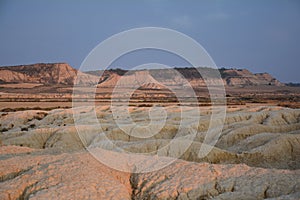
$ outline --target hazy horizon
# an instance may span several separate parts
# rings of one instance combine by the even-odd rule
[[[134,28],[150,26],[170,28],[181,32],[193,38],[204,47],[219,67],[247,69],[254,73],[268,72],[282,82],[300,82],[299,76],[300,26],[298,22],[300,18],[300,2],[295,0],[283,1],[276,0],[240,2],[235,0],[227,1],[218,0],[214,1],[177,1],[163,0],[141,1],[92,1],[88,4],[84,1],[49,1],[45,0],[39,1],[34,0],[22,1],[13,0],[9,1],[0,0],[0,24],[2,28],[0,35],[0,66],[18,65],[39,63],[65,62],[78,69],[83,60],[94,47],[107,38],[122,31]],[[148,62],[157,62],[172,66],[184,66],[186,62],[171,55],[145,51],[126,55],[115,61],[112,66],[128,68]]]

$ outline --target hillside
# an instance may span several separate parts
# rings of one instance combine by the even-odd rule
[[[186,86],[189,84],[194,87],[205,86],[205,82],[198,71],[205,75],[211,85],[216,85],[220,84],[218,78],[214,77],[215,69],[207,68],[185,68],[165,69],[133,70],[115,69],[104,71],[92,71],[84,73],[73,68],[66,63],[39,63],[37,64],[1,67],[0,70],[0,84],[9,83],[33,83],[47,85],[73,85],[76,78],[78,76],[80,80],[76,80],[82,85],[95,85],[98,83],[100,87],[113,87],[117,84],[123,87],[135,87],[137,84],[141,86],[145,84],[152,88],[161,88],[157,85],[173,86]],[[283,84],[269,74],[265,73],[254,74],[246,69],[222,69],[219,70],[224,84],[228,86],[258,86],[265,85],[282,86]]]
[[[72,67],[66,63],[39,63],[35,64],[29,65],[9,66],[0,68],[0,83],[37,83],[47,85],[53,85],[57,84],[68,85],[73,85],[77,74],[80,74],[81,84],[86,85],[95,84],[93,83],[97,81],[97,77],[80,72]]]
[[[141,84],[144,82],[148,82],[151,80],[155,80],[161,84],[168,86],[185,86],[186,84],[190,84],[194,87],[201,86],[205,86],[205,82],[201,75],[205,73],[208,82],[209,80],[211,85],[217,85],[220,81],[214,76],[215,72],[215,69],[205,68],[174,68],[177,70],[169,69],[162,69],[140,70],[136,70],[128,71],[120,69],[112,69],[104,72],[102,71],[91,71],[86,73],[99,76],[102,75],[99,82],[99,87],[113,87],[117,84],[123,86],[121,85],[133,86],[137,83]],[[261,73],[255,74],[246,69],[220,69],[220,74],[222,78],[224,85],[231,86],[260,86],[265,85],[282,86],[285,85],[267,73]],[[201,74],[199,72],[201,70]]]

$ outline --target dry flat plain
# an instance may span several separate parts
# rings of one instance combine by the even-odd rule
[[[228,107],[224,126],[221,134],[214,146],[204,144],[212,113],[212,107],[196,107],[171,105],[163,107],[166,115],[164,124],[161,120],[162,113],[150,111],[155,107],[132,106],[125,108],[129,111],[131,121],[127,118],[120,119],[124,126],[118,126],[112,108],[108,105],[101,105],[94,107],[79,107],[75,109],[29,110],[10,112],[0,112],[0,134],[2,146],[0,148],[0,199],[300,199],[300,110],[268,105],[248,105]],[[109,157],[111,163],[122,161],[128,153],[135,156],[148,155],[144,163],[137,163],[125,159],[128,165],[122,170],[110,167],[107,163],[98,161],[97,156]],[[178,159],[158,170],[151,171],[155,161],[162,159],[167,160],[172,157]],[[146,133],[142,126],[147,126],[149,130],[160,128],[156,134],[141,138],[133,134]],[[198,153],[201,147],[211,148],[210,152],[203,157],[199,157]],[[222,126],[221,116],[216,115],[217,119],[212,122],[215,127]],[[176,148],[169,145],[174,140],[188,142],[188,147],[184,148],[187,143],[177,143]],[[124,105],[114,107],[116,113],[124,112]],[[79,117],[74,124],[73,113],[79,113]],[[137,169],[145,170],[150,169],[148,173],[138,173]],[[185,113],[184,123],[180,126],[182,119],[181,113]],[[93,124],[95,117],[101,126]],[[103,154],[92,154],[100,149]],[[134,124],[142,127],[135,129]]]

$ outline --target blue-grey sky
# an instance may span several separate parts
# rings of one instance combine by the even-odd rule
[[[300,82],[300,0],[251,0],[247,1],[231,0],[188,0],[184,1],[172,0],[114,0],[110,1],[106,0],[100,1],[68,0],[64,1],[54,0],[0,0],[0,66],[26,64],[41,62],[67,62],[77,69],[89,52],[99,43],[114,34],[133,28],[148,26],[154,26],[175,29],[193,38],[205,48],[218,66],[241,68],[246,68],[254,72],[269,72],[283,82]],[[159,58],[152,61],[149,57],[155,58],[159,56],[152,52],[151,57],[145,52],[136,55],[136,59],[123,59],[115,65],[126,67],[144,62],[159,62]],[[162,62],[171,65],[183,65],[179,61],[168,55],[164,55]]]

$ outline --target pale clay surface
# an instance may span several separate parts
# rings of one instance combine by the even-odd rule
[[[296,110],[278,107],[257,107],[241,108],[235,107],[229,108],[222,134],[210,153],[203,158],[198,158],[198,152],[204,141],[206,131],[210,122],[210,107],[200,109],[201,114],[200,123],[196,123],[197,115],[193,107],[183,107],[189,118],[179,131],[180,115],[180,108],[171,106],[165,108],[168,115],[166,123],[158,134],[148,138],[137,138],[126,134],[114,122],[109,106],[96,107],[96,115],[101,125],[94,124],[91,115],[93,108],[78,108],[74,111],[80,114],[80,120],[77,129],[81,130],[79,139],[74,124],[73,113],[72,109],[60,109],[49,111],[32,111],[4,112],[0,113],[1,146],[0,151],[0,199],[300,199],[300,110]],[[181,158],[165,168],[150,173],[131,173],[121,172],[110,168],[98,161],[88,152],[84,148],[85,146],[92,150],[100,147],[107,150],[107,156],[120,155],[124,152],[137,153],[148,153],[155,158],[158,150],[160,155]],[[149,108],[139,107],[129,107],[130,116],[135,123],[141,125],[147,125],[150,121],[148,113]],[[173,138],[187,138],[192,131],[197,133],[188,150],[183,152],[184,148],[179,145],[177,149],[166,147]],[[152,119],[159,124],[160,115],[154,115]],[[132,130],[133,124],[129,123],[124,129]],[[220,125],[218,120],[214,120],[214,126]],[[167,148],[160,152],[161,147]],[[112,142],[107,144],[107,138]],[[134,172],[134,166],[129,166]],[[125,124],[127,119],[123,119]]]

